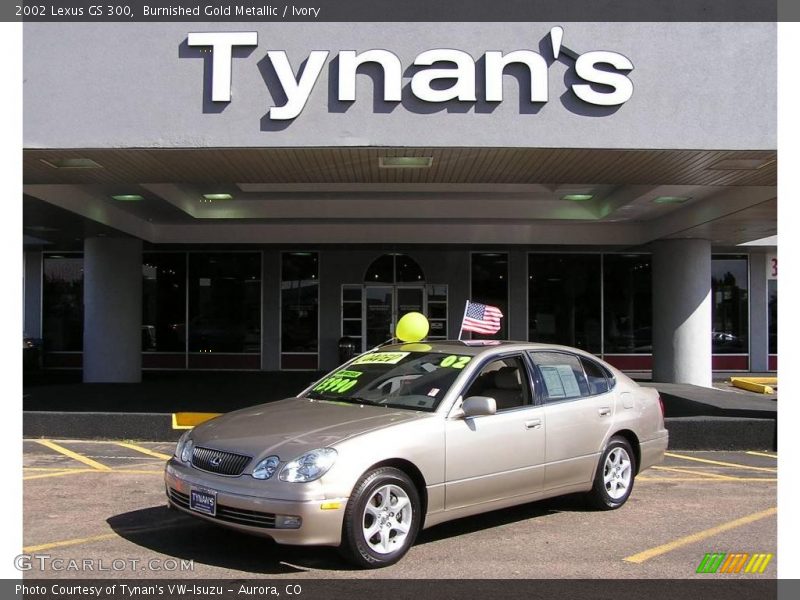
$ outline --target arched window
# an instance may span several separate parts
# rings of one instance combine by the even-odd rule
[[[381,255],[371,263],[366,272],[364,279],[365,283],[421,283],[425,281],[425,277],[422,270],[415,260],[405,254],[395,253]]]

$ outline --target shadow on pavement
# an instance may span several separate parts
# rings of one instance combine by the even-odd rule
[[[229,530],[183,514],[161,505],[111,516],[106,522],[121,537],[150,551],[215,567],[259,574],[289,574],[312,570],[350,571],[356,569],[339,556],[334,548],[309,546],[301,547],[279,545],[270,540]],[[587,512],[581,495],[573,495],[523,505],[465,518],[439,525],[419,533],[415,546],[560,512]]]
[[[129,541],[151,551],[216,567],[260,574],[289,574],[302,572],[310,569],[331,570],[351,570],[350,566],[338,554],[334,548],[281,546],[267,539],[231,531],[169,509],[165,506],[156,506],[111,516],[107,522],[114,532]]]
[[[574,494],[540,501],[463,518],[441,524],[421,532],[416,541],[416,545],[433,542],[452,537],[463,535],[531,519],[542,517],[561,512],[593,512],[586,505],[582,494]]]

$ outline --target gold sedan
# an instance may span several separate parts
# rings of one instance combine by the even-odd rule
[[[590,505],[602,510],[620,508],[630,496],[637,473],[661,461],[669,440],[657,391],[639,386],[624,374],[590,354],[573,348],[530,343],[445,341],[384,346],[352,360],[311,385],[296,397],[232,412],[205,423],[184,434],[165,470],[169,506],[221,525],[271,538],[281,544],[337,546],[355,564],[371,569],[395,563],[410,549],[419,530],[453,519],[569,493],[584,492]]]

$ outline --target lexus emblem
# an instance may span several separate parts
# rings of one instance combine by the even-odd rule
[[[210,466],[217,467],[220,465],[222,461],[220,457],[218,456],[214,456],[209,459]]]

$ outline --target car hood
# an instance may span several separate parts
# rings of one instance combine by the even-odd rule
[[[194,445],[244,454],[257,458],[275,454],[283,460],[290,460],[312,449],[332,446],[343,440],[366,432],[422,417],[429,414],[406,410],[398,410],[384,407],[320,401],[298,398],[291,398],[228,413],[196,427],[192,434]]]

